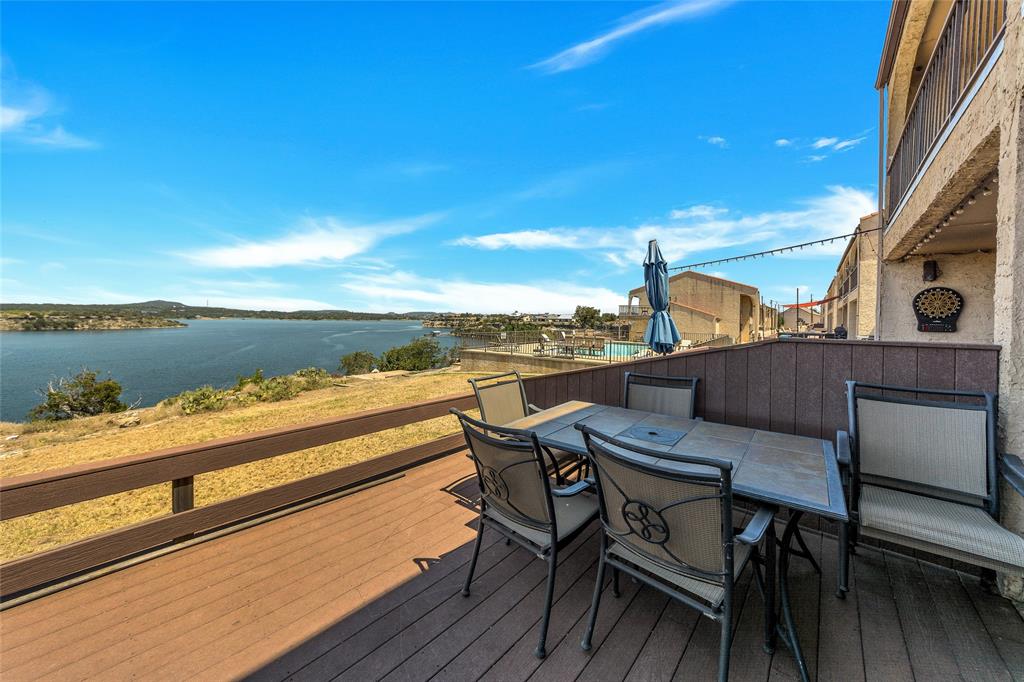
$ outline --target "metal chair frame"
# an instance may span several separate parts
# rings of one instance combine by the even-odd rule
[[[484,401],[481,397],[481,391],[485,391],[490,388],[516,383],[518,384],[522,401],[524,417],[539,412],[543,409],[528,402],[524,384],[520,373],[517,369],[511,371],[483,377],[467,379],[474,390],[482,422],[487,422],[488,417],[484,406]],[[541,446],[542,451],[549,457],[556,477],[556,482],[562,486],[566,481],[566,476],[576,472],[581,480],[584,475],[583,468],[586,462],[582,458],[572,464],[564,471],[559,467],[557,459],[551,449],[545,446]],[[482,386],[481,383],[504,379],[508,377],[516,377],[506,381],[498,381]]]
[[[634,378],[644,379],[661,380],[669,382],[679,382],[677,383],[689,382],[689,386],[679,386],[679,388],[689,388],[692,393],[689,418],[695,419],[696,395],[697,386],[700,380],[699,377],[691,376],[681,376],[659,375],[650,374],[627,371],[624,375],[624,382],[623,405],[628,408],[629,404],[629,390]],[[671,389],[674,387],[666,387]]]
[[[999,472],[996,447],[996,414],[997,396],[989,392],[923,388],[869,383],[847,380],[847,393],[849,431],[837,431],[837,455],[849,492],[849,522],[839,525],[839,565],[836,596],[842,599],[848,591],[849,554],[855,553],[859,524],[860,491],[862,486],[858,438],[859,426],[857,398],[866,398],[883,402],[955,409],[986,411],[986,473],[987,493],[982,499],[982,506],[994,519],[999,520]],[[947,396],[958,398],[974,398],[982,400],[984,404],[915,399],[884,395],[883,391]],[[915,484],[920,490],[915,490],[914,494],[941,499],[950,499],[942,493],[955,492],[941,488]],[[885,481],[873,482],[872,485],[900,489],[896,480],[889,483]],[[879,392],[866,394],[859,393],[859,388]]]
[[[717,469],[719,474],[696,472],[683,473],[628,459],[611,450],[607,445],[632,453],[657,458],[664,453],[619,441],[583,424],[575,427],[582,432],[587,448],[599,501],[598,509],[602,526],[598,573],[587,626],[581,645],[584,651],[590,650],[602,593],[606,566],[612,566],[612,596],[619,597],[618,574],[622,572],[703,614],[720,624],[719,680],[727,681],[733,633],[734,545],[737,541],[750,546],[752,552],[748,562],[752,564],[758,588],[765,600],[764,637],[763,647],[767,654],[774,651],[776,631],[774,599],[776,541],[774,523],[774,509],[762,506],[740,534],[732,526],[733,498],[731,478],[732,462],[708,457],[677,455],[672,460]],[[722,602],[716,606],[711,606],[616,557],[609,555],[609,535],[613,539],[620,535],[610,524],[605,499],[600,458],[608,458],[619,466],[654,475],[658,478],[718,486],[719,494],[684,499],[668,506],[674,506],[704,499],[719,498],[721,506],[721,537],[723,557],[723,570],[719,572],[700,570],[679,560],[677,566],[666,566],[677,573],[682,568],[697,579],[721,580],[724,591]],[[765,553],[763,558],[757,544],[764,538]],[[652,557],[644,557],[655,563],[663,563]],[[761,576],[762,565],[766,574]]]
[[[554,497],[569,497],[582,493],[591,487],[590,482],[583,480],[564,488],[552,488],[547,476],[541,476],[550,524],[539,524],[534,520],[526,517],[515,519],[520,524],[550,533],[550,541],[547,547],[540,546],[486,515],[487,503],[485,498],[484,475],[481,462],[474,451],[474,439],[502,448],[534,453],[539,471],[547,471],[544,454],[535,433],[528,430],[498,426],[474,419],[452,407],[449,411],[460,420],[476,471],[481,494],[477,536],[469,569],[462,592],[463,597],[468,597],[482,543],[484,528],[490,528],[504,537],[507,543],[514,542],[548,564],[544,611],[535,656],[541,659],[546,657],[546,638],[550,621],[559,552],[589,526],[590,522],[585,523],[571,533],[559,539],[554,504]]]

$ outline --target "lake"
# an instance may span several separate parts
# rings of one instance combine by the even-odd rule
[[[428,332],[415,320],[356,321],[252,320],[229,319],[225,320],[186,320],[188,327],[132,330],[52,332],[0,332],[0,420],[23,421],[30,409],[41,401],[38,391],[55,377],[71,375],[86,367],[120,382],[124,389],[121,399],[130,404],[140,399],[140,406],[150,406],[171,395],[206,384],[222,387],[234,384],[238,376],[262,369],[267,376],[285,374],[313,365],[335,372],[341,355],[362,349],[376,354],[420,337]],[[447,348],[456,338],[444,336],[437,338]]]

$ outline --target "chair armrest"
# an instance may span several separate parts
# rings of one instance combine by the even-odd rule
[[[760,507],[744,529],[741,534],[735,536],[735,540],[743,544],[750,545],[757,544],[762,538],[771,523],[773,522],[775,510],[769,507]]]
[[[1011,454],[1004,454],[1001,458],[1000,468],[1003,476],[1012,488],[1017,491],[1020,495],[1024,496],[1024,463],[1019,456]]]
[[[851,463],[851,458],[850,437],[848,432],[844,430],[838,430],[836,438],[836,455],[838,463],[844,467],[849,467]]]
[[[593,481],[589,479],[585,479],[563,488],[552,488],[551,491],[552,495],[556,497],[568,497],[576,495],[586,490],[590,489],[593,485]]]
[[[530,414],[531,414],[543,411],[541,410],[543,409],[531,403],[527,406]]]

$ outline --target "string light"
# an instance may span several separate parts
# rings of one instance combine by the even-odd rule
[[[975,195],[979,190],[977,189],[969,195],[965,202],[962,202],[939,223],[924,235],[902,260],[906,260],[911,255],[917,254],[922,248],[925,245],[932,241],[942,230],[942,228],[947,226],[965,212],[965,205],[971,205],[976,203],[976,199]],[[983,180],[979,186],[982,196],[988,196],[992,194],[991,184],[997,184],[999,175],[995,173]]]
[[[878,231],[883,228],[874,228],[865,230],[860,230],[850,233],[793,245],[781,247],[769,250],[709,261],[667,268],[671,270],[685,270],[726,263],[747,260],[753,260],[779,254],[802,250],[806,247],[833,243],[837,240],[843,239],[857,235]]]

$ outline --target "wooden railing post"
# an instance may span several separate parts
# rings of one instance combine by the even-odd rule
[[[194,493],[193,476],[172,480],[172,513],[178,513],[193,509],[194,505]]]

